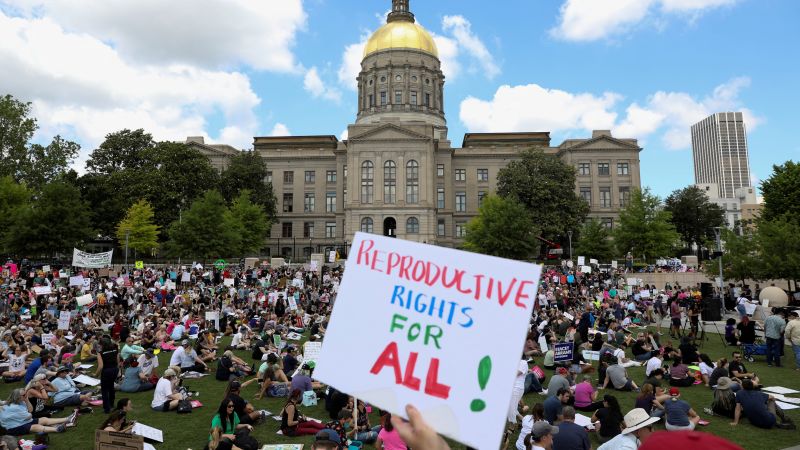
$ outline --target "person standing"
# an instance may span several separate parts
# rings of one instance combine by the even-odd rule
[[[679,303],[677,298],[672,301],[670,305],[670,309],[671,325],[670,336],[677,340],[680,337],[681,331],[681,312]]]
[[[518,410],[518,406],[524,392],[526,375],[528,371],[528,365],[526,359],[521,359],[518,364],[516,376],[513,387],[511,399],[509,406],[508,405],[507,421],[513,424],[517,424],[517,417],[520,416]]]
[[[783,341],[783,334],[786,327],[786,323],[782,316],[777,308],[772,308],[772,315],[765,319],[764,325],[767,349],[766,350],[766,359],[768,367],[774,364],[777,368],[781,366],[780,360],[781,352],[781,348]]]
[[[104,336],[101,340],[101,351],[95,375],[100,377],[101,385],[101,391],[103,403],[103,407],[105,414],[109,414],[114,406],[115,398],[115,390],[114,383],[119,373],[119,354],[117,345],[113,342],[109,336]]]
[[[797,311],[793,311],[789,313],[789,322],[785,329],[785,337],[790,343],[794,352],[796,368],[795,370],[800,371],[800,317]]]

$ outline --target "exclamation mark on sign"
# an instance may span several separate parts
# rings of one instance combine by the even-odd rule
[[[481,360],[478,367],[478,381],[481,391],[485,390],[487,384],[491,374],[492,366],[491,358],[488,356],[484,356]],[[473,412],[479,412],[485,409],[486,403],[481,399],[474,399],[471,403],[470,407]]]

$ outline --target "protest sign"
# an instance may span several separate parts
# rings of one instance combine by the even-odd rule
[[[51,343],[51,341],[54,337],[55,335],[51,333],[44,333],[46,334],[42,334],[41,338],[42,344],[46,349],[52,349],[54,348]]]
[[[144,269],[144,265],[143,261],[135,261],[135,268],[140,270],[143,269]]]
[[[429,424],[440,433],[476,448],[498,448],[506,420],[508,405],[540,278],[541,266],[358,232],[354,237],[345,272],[314,375],[316,379],[398,416],[406,417],[405,404],[414,404]],[[360,358],[348,358],[348,371],[341,371],[341,360],[352,354],[354,342],[358,342]]]
[[[280,335],[276,333],[277,334],[273,334],[273,342],[275,346],[276,347],[280,350],[282,347],[282,340]]]
[[[87,294],[76,298],[78,306],[85,306],[92,303],[93,299],[91,294]]]
[[[618,264],[616,260],[612,260],[611,262],[611,266],[613,269],[617,269],[618,268]]]
[[[568,342],[564,343],[556,343],[554,346],[554,362],[560,362],[571,361],[573,358],[573,342]]]
[[[111,265],[113,251],[94,254],[83,252],[77,249],[73,249],[73,257],[72,266],[84,268],[104,268]]]
[[[592,265],[596,265],[598,264],[598,260],[596,259],[590,259],[590,264]]]
[[[181,282],[184,283],[191,282],[191,273],[189,272],[183,272],[181,278]]]
[[[585,265],[585,257],[583,256],[578,256],[577,266],[581,266]]]
[[[583,265],[582,267],[581,265],[581,272],[584,273],[591,273],[592,271],[592,270],[591,266],[587,266]]]
[[[74,276],[69,278],[69,286],[74,286],[83,287],[84,279],[82,275],[77,275],[79,276]]]
[[[330,263],[334,263],[336,260],[336,251],[330,251],[329,254],[328,262]]]
[[[568,313],[565,312],[561,314],[566,318],[571,321],[574,321],[574,316]]]
[[[318,271],[318,262],[316,261],[311,261],[310,264],[310,271],[314,272]]]
[[[641,290],[639,293],[641,298],[650,298],[650,291],[648,290]]]
[[[234,279],[232,278],[225,278],[224,281],[224,286],[230,286],[228,287],[234,286]]]
[[[314,342],[306,341],[303,346],[303,357],[305,362],[312,361],[317,361],[322,348],[322,342]]]
[[[294,296],[289,296],[288,299],[289,306],[291,311],[295,311],[298,309],[297,304],[297,302]]]
[[[46,273],[50,272],[51,271],[51,267],[49,265],[45,265],[42,267],[42,271]]]
[[[302,289],[304,288],[304,280],[298,278],[294,278],[292,281],[292,286],[297,288]]]
[[[626,284],[630,286],[634,286],[638,285],[637,279],[635,278],[627,278],[626,280]]]
[[[58,320],[58,329],[61,330],[68,330],[69,328],[70,321],[71,317],[71,313],[68,311],[61,311]]]
[[[50,286],[41,286],[39,287],[34,287],[34,291],[37,296],[44,295],[48,295],[52,293],[51,288]]]

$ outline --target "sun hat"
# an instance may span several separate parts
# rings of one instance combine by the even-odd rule
[[[728,377],[720,377],[716,386],[716,389],[722,390],[726,390],[731,388],[732,380]]]
[[[549,434],[554,435],[559,433],[559,427],[551,425],[545,421],[535,422],[531,431],[532,438],[538,440],[545,436]]]
[[[661,419],[658,417],[651,417],[643,408],[635,408],[627,413],[624,418],[624,423],[626,428],[622,430],[621,434],[627,434],[654,423]]]
[[[163,376],[166,378],[167,377],[172,377],[176,376],[176,374],[174,370],[170,369],[166,369]]]
[[[639,448],[639,450],[671,450],[675,448],[703,448],[719,450],[742,450],[742,447],[724,439],[708,433],[693,431],[659,431],[650,435],[644,443]]]

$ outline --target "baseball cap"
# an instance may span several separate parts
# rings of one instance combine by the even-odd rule
[[[184,346],[189,345],[189,341],[188,339],[184,339],[183,341],[182,339],[181,345]]]
[[[64,366],[59,366],[56,372],[58,373],[65,372],[69,372],[70,369],[68,367]]]
[[[559,426],[553,426],[545,421],[542,421],[534,423],[531,433],[533,439],[538,440],[545,436],[549,434],[553,435],[558,434],[559,430]]]
[[[331,429],[323,429],[318,432],[315,436],[315,443],[330,443],[340,445],[341,441],[340,437],[338,433]]]
[[[719,450],[742,450],[742,447],[724,439],[708,433],[693,431],[659,431],[650,435],[644,443],[639,448],[639,450],[671,450],[675,448],[705,448]]]
[[[669,391],[669,395],[672,396],[676,396],[680,395],[680,392],[678,388],[676,387],[671,387]]]
[[[565,367],[558,367],[557,372],[559,374],[567,374],[568,372],[567,368]]]
[[[62,359],[68,359],[73,357],[76,355],[73,353],[66,353],[62,355]]]
[[[149,348],[145,350],[145,355],[148,357],[153,357],[154,355],[154,350],[151,348]]]

